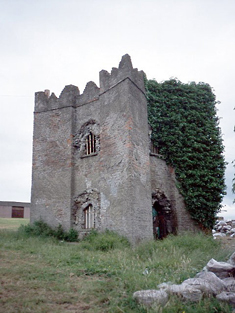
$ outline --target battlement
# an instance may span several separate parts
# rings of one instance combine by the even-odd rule
[[[137,86],[139,88],[144,92],[145,92],[144,79],[144,72],[142,71],[138,71],[138,69],[133,69],[133,68],[130,56],[127,54],[122,57],[122,58],[118,68],[112,68],[111,74],[109,74],[106,70],[102,70],[100,73],[100,92],[102,93],[106,91],[114,86],[123,80],[127,78],[131,79]]]
[[[76,98],[76,106],[82,105],[93,101],[98,99],[99,98],[100,90],[94,82],[91,81],[87,83],[85,88],[83,94]]]
[[[76,103],[76,99],[80,94],[79,88],[73,85],[67,85],[62,91],[58,99],[54,93],[53,92],[50,96],[50,91],[48,90],[43,91],[45,92],[36,92],[35,95],[35,112],[40,112],[49,111],[55,109],[72,106]]]
[[[100,71],[100,88],[92,81],[88,82],[85,88],[83,93],[81,95],[78,87],[73,85],[66,85],[60,95],[58,99],[53,92],[50,96],[50,91],[48,90],[37,92],[35,94],[35,112],[43,112],[52,110],[71,106],[76,107],[93,101],[98,99],[100,94],[102,94],[122,81],[128,78],[144,93],[145,92],[144,81],[144,72],[133,68],[130,56],[127,54],[122,57],[122,58],[118,68],[112,68],[111,74],[105,70]]]

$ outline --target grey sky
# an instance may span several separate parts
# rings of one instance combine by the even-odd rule
[[[234,170],[230,162],[235,158],[235,135],[232,130],[235,123],[235,104],[233,100],[235,65],[234,59],[235,53],[235,1],[231,0],[114,0],[110,1],[98,0],[0,0],[0,38],[1,42],[0,57],[1,62],[0,83],[0,200],[17,201],[30,201],[34,92],[49,89],[58,96],[66,84],[75,84],[82,92],[87,82],[91,80],[98,84],[99,71],[103,69],[110,71],[112,67],[118,66],[121,56],[127,53],[131,55],[133,65],[146,73],[148,78],[155,78],[158,82],[174,77],[185,83],[192,81],[209,83],[213,87],[217,98],[221,103],[218,107],[218,115],[221,119],[221,127],[224,139],[226,159],[229,163],[226,173],[228,194],[223,200],[228,212],[222,215],[235,218],[235,207],[232,203],[234,196],[231,192],[232,181]]]

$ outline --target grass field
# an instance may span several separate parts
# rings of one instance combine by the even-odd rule
[[[233,310],[227,305],[221,304],[213,299],[205,299],[198,304],[182,303],[176,299],[171,299],[165,308],[146,309],[136,304],[132,297],[133,292],[143,289],[154,289],[160,283],[167,281],[178,283],[189,277],[193,277],[196,273],[201,270],[209,259],[213,257],[217,260],[225,260],[232,251],[221,249],[220,244],[212,239],[201,234],[171,237],[159,242],[154,241],[145,243],[135,248],[128,247],[125,242],[118,248],[108,249],[110,240],[116,240],[107,235],[101,235],[79,243],[68,243],[59,241],[53,238],[30,237],[23,231],[11,230],[15,229],[17,221],[12,219],[11,221],[0,222],[4,229],[0,229],[0,313],[23,313],[28,312],[79,313],[86,312],[90,313],[121,312],[130,313],[134,312],[149,313],[157,312],[162,313],[227,313]],[[3,224],[9,223],[8,230]],[[21,219],[18,225],[25,221]]]
[[[16,230],[18,229],[20,225],[25,225],[29,223],[29,219],[17,218],[0,218],[0,229],[7,229]]]

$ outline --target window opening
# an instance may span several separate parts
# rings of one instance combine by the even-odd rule
[[[85,153],[86,155],[90,155],[96,153],[96,136],[92,133],[90,132],[88,136],[86,138],[85,149]]]
[[[24,207],[19,207],[13,206],[12,209],[12,218],[24,218]]]
[[[159,154],[159,148],[154,145],[153,141],[151,141],[151,149],[150,150],[152,154]]]
[[[95,228],[95,217],[94,210],[92,206],[93,205],[90,205],[84,209],[84,219],[85,229]]]

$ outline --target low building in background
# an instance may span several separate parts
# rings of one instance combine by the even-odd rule
[[[30,218],[30,203],[24,202],[16,202],[0,201],[0,218]]]

